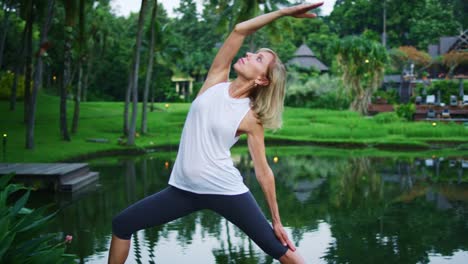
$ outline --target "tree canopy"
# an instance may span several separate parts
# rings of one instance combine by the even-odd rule
[[[413,1],[393,0],[338,0],[331,15],[313,20],[304,20],[286,19],[278,21],[271,27],[260,30],[241,50],[241,54],[253,47],[270,47],[277,51],[284,62],[289,60],[298,46],[304,43],[311,47],[319,59],[328,65],[333,65],[336,55],[330,48],[332,43],[345,36],[363,34],[367,37],[379,41],[383,28],[383,10],[385,1],[388,43],[387,48],[397,48],[401,46],[412,46],[424,51],[428,44],[437,42],[439,37],[449,35],[457,35],[462,28],[466,28],[466,17],[463,12],[467,7],[466,1],[450,0],[439,1],[433,0],[417,0]],[[57,1],[49,35],[50,46],[44,59],[44,87],[52,92],[56,91],[63,77],[63,64],[65,33],[62,29],[66,24],[77,26],[73,33],[70,74],[72,87],[77,85],[78,74],[77,61],[81,58],[86,60],[83,73],[87,81],[83,100],[123,100],[125,92],[137,25],[138,14],[122,17],[113,13],[110,2],[105,0],[86,0],[85,5],[85,24],[78,27],[79,1]],[[205,1],[201,12],[197,12],[195,0],[182,0],[175,10],[176,17],[169,17],[161,3],[156,17],[155,62],[153,75],[158,76],[151,85],[155,92],[157,101],[178,99],[173,93],[170,77],[174,75],[192,76],[197,81],[202,81],[217,49],[235,22],[295,2],[274,0],[264,1]],[[24,6],[27,1],[5,1],[0,16],[3,21],[1,33],[5,35],[5,45],[1,69],[13,71],[18,57],[22,34],[26,19]],[[40,24],[45,18],[45,4],[34,5],[35,17],[33,31],[33,47],[38,47]],[[150,24],[148,18],[145,22],[142,47],[143,57],[148,56]],[[147,66],[141,65],[139,81],[143,81]],[[72,3],[77,8],[69,8]],[[77,12],[65,12],[72,9]],[[19,16],[11,15],[18,12]],[[8,21],[8,28],[4,22]]]

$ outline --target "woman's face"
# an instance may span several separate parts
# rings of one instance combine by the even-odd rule
[[[240,58],[233,66],[237,74],[249,80],[254,80],[259,79],[266,78],[268,70],[269,65],[275,60],[274,55],[269,52],[263,51],[257,53],[253,53],[247,52],[245,57]]]

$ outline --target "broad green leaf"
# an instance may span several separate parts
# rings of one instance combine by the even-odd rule
[[[30,192],[29,190],[19,199],[18,199],[14,206],[10,209],[10,213],[12,216],[16,216],[16,215],[24,206],[28,200],[29,198]]]
[[[30,225],[27,226],[17,231],[19,232],[23,232],[32,229],[45,223],[51,219],[57,214],[55,213],[52,214],[47,216],[42,218],[42,219],[36,221]]]
[[[6,253],[9,248],[15,237],[15,234],[10,234],[10,235],[6,237],[7,238],[1,241],[2,242],[0,248],[0,260],[2,259],[4,254]]]
[[[0,190],[3,190],[9,181],[13,178],[15,174],[7,174],[9,175],[4,175],[0,177]]]

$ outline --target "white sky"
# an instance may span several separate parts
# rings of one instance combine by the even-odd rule
[[[141,1],[135,0],[112,0],[111,5],[116,14],[120,15],[127,16],[132,12],[138,12],[141,5]],[[179,0],[160,0],[159,2],[163,4],[168,13],[170,17],[174,16],[173,9],[179,6]],[[332,11],[334,4],[336,0],[326,0],[322,8],[322,15],[328,15]],[[202,4],[202,0],[196,0],[199,12],[201,12]],[[319,2],[317,1],[312,1],[310,2]]]

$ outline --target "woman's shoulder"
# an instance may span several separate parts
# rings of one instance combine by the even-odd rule
[[[216,87],[229,87],[230,83],[231,82],[225,81],[221,82],[219,82],[214,84],[210,87],[208,89]]]
[[[197,95],[197,97],[198,97],[203,94],[207,91],[212,90],[213,88],[217,89],[219,88],[223,88],[227,89],[229,86],[230,82],[218,82],[214,84],[211,84],[211,86],[201,89]]]
[[[259,132],[263,133],[263,126],[260,120],[254,110],[250,109],[246,115],[245,116],[241,123],[241,126],[242,130],[248,133]]]

